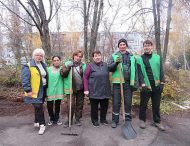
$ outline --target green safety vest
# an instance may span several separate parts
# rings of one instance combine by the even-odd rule
[[[63,99],[64,95],[63,97],[64,93],[63,80],[60,74],[60,70],[62,68],[59,68],[59,70],[55,73],[53,73],[53,67],[51,66],[52,67],[48,67],[47,72],[48,70],[48,82],[47,95],[47,99],[48,101],[59,100]]]
[[[124,83],[125,83],[124,79],[123,70],[123,63],[119,63],[117,66],[117,67],[116,71],[112,73],[112,83],[120,83],[120,77],[119,66],[121,69],[122,74],[121,78],[121,82]],[[136,69],[135,60],[134,56],[130,56],[130,60],[131,64],[130,69],[130,85],[133,86],[134,86],[135,82],[135,75]],[[112,54],[112,55],[114,62],[116,62],[117,57],[121,57],[122,58],[121,54]]]
[[[71,94],[69,93],[73,92],[72,88],[71,84],[72,86],[71,77],[70,79],[71,75],[71,70],[70,70],[68,75],[65,79],[64,77],[64,93],[67,94]],[[83,74],[86,68],[86,64],[84,63],[82,63],[82,66]],[[72,62],[70,61],[68,61],[64,63],[66,67]]]
[[[152,71],[155,82],[155,86],[158,86],[160,83],[160,56],[154,53],[153,52],[151,59],[150,57],[149,61]],[[148,76],[146,72],[145,66],[143,60],[141,56],[137,59],[137,65],[138,63],[141,67],[141,69],[144,79],[145,85],[148,87],[152,86],[150,84],[150,82]]]

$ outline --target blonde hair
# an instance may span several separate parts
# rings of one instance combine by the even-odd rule
[[[32,59],[34,59],[36,54],[38,54],[39,53],[43,55],[43,57],[42,61],[45,62],[45,54],[44,50],[40,48],[36,48],[33,52],[32,55]]]

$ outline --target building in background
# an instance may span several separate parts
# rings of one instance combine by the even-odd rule
[[[141,54],[143,40],[144,40],[140,34],[136,32],[129,33],[123,32],[99,32],[97,39],[97,44],[95,49],[101,51],[103,56],[104,61],[106,61],[110,55],[118,50],[118,40],[122,38],[125,38],[128,42],[130,52],[137,54]],[[59,34],[57,33],[51,33],[52,55],[58,54],[60,55],[64,58],[62,59],[67,59],[71,57],[73,51],[77,49],[84,49],[84,37],[82,32],[60,32]],[[30,34],[26,33],[28,34],[23,35],[22,42],[21,59],[21,63],[25,63],[31,59],[31,57],[33,49],[41,47],[41,43],[40,38],[38,33],[34,33]],[[2,52],[1,50],[0,60],[2,60],[5,65],[15,65],[17,62],[15,58],[15,56],[13,48],[8,47],[8,42],[7,38],[5,42],[4,40],[4,47]]]

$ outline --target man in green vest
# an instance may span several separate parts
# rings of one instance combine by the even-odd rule
[[[118,45],[119,51],[111,55],[110,59],[108,63],[108,68],[110,72],[112,72],[113,95],[112,100],[113,105],[112,120],[112,128],[116,128],[118,123],[119,123],[119,115],[121,103],[121,94],[120,83],[122,83],[123,87],[125,114],[125,120],[127,121],[131,121],[132,119],[131,113],[132,99],[133,90],[136,89],[133,87],[136,87],[136,79],[137,81],[136,72],[136,67],[135,60],[134,56],[127,51],[128,45],[126,40],[124,39],[120,39],[118,43]]]
[[[142,89],[140,93],[140,110],[139,114],[140,124],[140,128],[145,129],[146,127],[146,123],[145,125],[146,119],[146,111],[148,102],[151,96],[152,107],[153,117],[153,125],[159,129],[160,130],[164,131],[166,129],[159,123],[161,122],[160,111],[161,93],[162,93],[165,80],[164,79],[164,75],[163,71],[162,64],[160,57],[158,54],[152,52],[153,50],[153,44],[151,41],[147,40],[143,42],[144,54],[137,59],[137,64],[139,76],[139,83],[142,88],[140,89]]]
[[[83,52],[80,50],[78,50],[73,53],[72,60],[70,60],[64,63],[60,73],[63,77],[64,81],[64,92],[66,95],[67,100],[68,98],[67,107],[67,112],[69,117],[69,100],[70,94],[72,94],[72,98],[71,115],[71,123],[73,123],[73,117],[75,114],[75,124],[79,126],[82,124],[80,119],[82,118],[82,114],[84,98],[84,94],[83,77],[86,66],[86,64],[82,62],[81,61],[83,57]],[[69,121],[67,121],[64,123],[64,127],[68,127],[69,125]],[[72,72],[72,77],[71,75]]]

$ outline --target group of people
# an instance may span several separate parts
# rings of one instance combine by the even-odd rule
[[[67,108],[68,118],[70,113],[71,124],[82,125],[82,120],[81,122],[84,98],[85,96],[89,97],[91,106],[91,121],[94,127],[99,127],[100,123],[108,126],[108,122],[106,118],[109,102],[109,98],[112,97],[112,120],[111,127],[116,128],[119,122],[120,109],[121,105],[121,98],[123,95],[124,101],[124,107],[125,121],[131,122],[132,118],[131,112],[133,91],[135,91],[140,87],[140,106],[139,110],[140,128],[145,129],[146,127],[146,111],[148,102],[150,97],[152,102],[153,122],[154,126],[161,130],[165,130],[161,123],[160,108],[161,95],[164,84],[164,75],[160,56],[153,52],[153,43],[147,39],[143,44],[144,52],[142,56],[135,56],[128,51],[128,45],[126,39],[120,39],[118,43],[118,52],[111,55],[108,63],[102,61],[102,56],[100,51],[94,51],[92,54],[93,61],[87,65],[82,62],[83,53],[80,49],[74,52],[71,60],[62,63],[60,56],[52,56],[52,66],[48,67],[47,66],[44,61],[45,55],[44,49],[35,49],[33,52],[32,61],[22,66],[22,83],[25,93],[25,102],[33,105],[35,113],[34,127],[39,127],[39,135],[44,134],[46,127],[43,107],[43,103],[47,100],[47,107],[49,115],[49,120],[48,125],[56,124],[58,125],[62,125],[60,118],[60,108],[61,100],[65,97],[67,99]],[[64,128],[69,126],[69,118],[64,124]],[[68,101],[71,94],[71,109]],[[99,115],[99,108],[100,110],[100,118]],[[111,88],[111,82],[112,84],[112,91]]]

